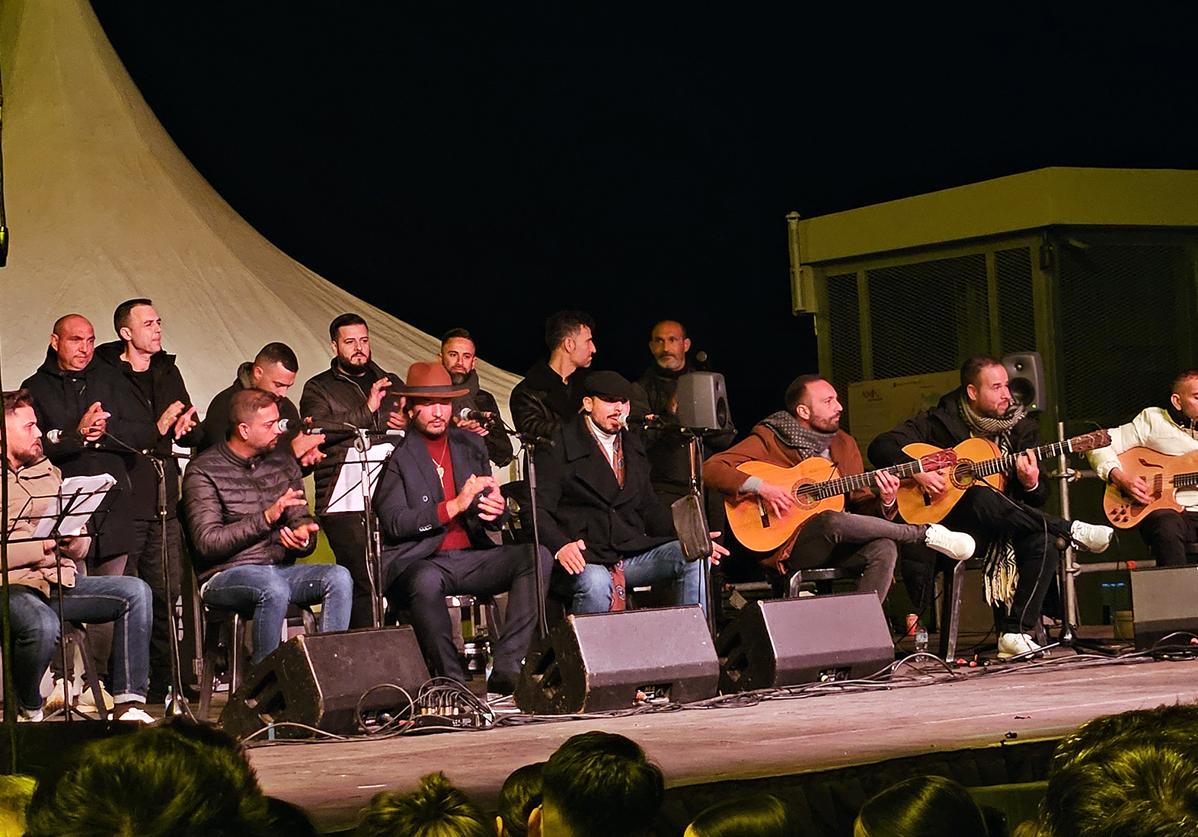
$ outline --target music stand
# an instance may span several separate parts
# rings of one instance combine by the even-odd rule
[[[58,492],[52,495],[31,495],[19,512],[9,523],[9,531],[4,533],[8,543],[38,543],[48,540],[54,540],[54,582],[56,607],[60,625],[58,641],[58,649],[62,668],[63,708],[45,716],[51,718],[61,711],[66,722],[72,721],[75,715],[84,720],[93,720],[72,704],[68,661],[66,650],[66,621],[64,616],[62,575],[63,569],[60,542],[66,537],[80,537],[87,522],[101,505],[116,481],[108,474],[98,477],[71,477],[61,483]],[[108,713],[98,683],[93,679],[90,685],[100,718],[106,720]],[[34,531],[28,538],[13,538],[12,534],[20,521],[34,522]],[[43,500],[49,505],[45,514],[33,514],[33,506]]]
[[[383,602],[385,591],[382,584],[381,541],[372,507],[373,494],[381,475],[383,467],[395,448],[394,444],[385,441],[377,443],[380,439],[403,438],[396,433],[383,433],[355,427],[353,448],[359,455],[352,461],[348,454],[338,473],[325,514],[348,512],[362,512],[365,531],[365,561],[372,592],[372,623],[375,628],[382,628],[385,608]],[[368,452],[376,448],[376,456],[372,458]]]

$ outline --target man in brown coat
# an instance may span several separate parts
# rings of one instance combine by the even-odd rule
[[[971,536],[936,525],[910,525],[893,522],[899,478],[880,471],[873,477],[876,491],[866,488],[849,493],[845,512],[825,511],[810,517],[787,542],[762,562],[770,572],[776,573],[775,582],[787,579],[800,569],[844,565],[865,565],[857,590],[873,592],[883,601],[892,583],[899,543],[922,543],[957,560],[967,560],[976,548]],[[856,441],[838,425],[843,409],[832,384],[817,375],[803,375],[790,384],[785,394],[786,409],[775,412],[756,425],[748,438],[707,460],[703,466],[704,484],[732,498],[756,495],[773,515],[780,518],[795,507],[796,500],[788,486],[775,485],[737,470],[742,463],[756,461],[788,468],[814,456],[831,460],[839,477],[863,474],[863,462]]]

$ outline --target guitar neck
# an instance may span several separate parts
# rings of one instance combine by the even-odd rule
[[[976,476],[983,477],[998,474],[1008,473],[1014,465],[1017,457],[1023,453],[1031,451],[1036,454],[1037,459],[1059,456],[1059,454],[1072,452],[1072,439],[1063,441],[1047,444],[1018,453],[1009,454],[992,459],[974,463],[971,469]]]
[[[913,461],[860,474],[846,476],[813,485],[804,486],[798,490],[807,493],[814,493],[818,500],[847,493],[857,490],[872,488],[876,474],[883,472],[889,473],[901,479],[910,477],[922,471],[920,460]]]

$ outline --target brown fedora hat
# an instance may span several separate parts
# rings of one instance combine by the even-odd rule
[[[417,398],[442,398],[451,399],[468,394],[469,390],[466,386],[455,388],[448,372],[439,362],[415,362],[410,366],[403,386],[397,390],[393,390],[393,394]]]

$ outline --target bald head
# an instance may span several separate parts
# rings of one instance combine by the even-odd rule
[[[663,320],[654,325],[648,346],[659,368],[671,371],[681,371],[686,366],[686,353],[690,350],[691,343],[681,323],[671,320]]]
[[[55,321],[50,340],[50,346],[57,356],[57,362],[60,369],[65,372],[80,372],[90,364],[94,355],[95,341],[94,329],[89,321],[80,314],[68,314]]]

